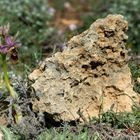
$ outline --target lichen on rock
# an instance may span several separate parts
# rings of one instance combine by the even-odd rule
[[[75,36],[71,38],[63,52],[58,52],[53,56],[47,59],[40,65],[39,69],[34,70],[29,76],[30,81],[31,80],[35,82],[32,85],[38,97],[39,98],[32,102],[34,111],[46,112],[52,115],[55,121],[68,121],[79,120],[83,121],[93,117],[99,115],[101,108],[104,113],[113,106],[113,110],[117,112],[127,111],[131,111],[131,108],[134,102],[132,101],[138,101],[138,95],[133,90],[133,86],[131,83],[131,75],[130,70],[128,66],[128,60],[127,51],[125,48],[125,43],[128,37],[127,38],[126,32],[128,28],[128,24],[126,20],[120,15],[109,15],[105,18],[96,20],[88,29],[79,35]]]

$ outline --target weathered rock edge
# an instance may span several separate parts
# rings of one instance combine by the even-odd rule
[[[134,102],[139,102],[137,93],[133,92],[133,87],[131,83],[131,75],[130,70],[128,66],[128,59],[127,52],[125,48],[125,43],[128,37],[127,38],[126,32],[128,28],[128,24],[126,20],[120,15],[109,15],[105,18],[96,20],[90,27],[90,28],[79,35],[73,37],[67,44],[66,49],[62,52],[58,52],[52,57],[47,59],[35,70],[29,75],[29,79],[33,81],[32,87],[34,88],[38,99],[32,102],[34,111],[46,112],[52,115],[55,121],[67,121],[80,120],[84,121],[95,116],[99,115],[100,111],[105,112],[112,107],[114,111],[119,112],[127,111],[131,111],[131,108]]]

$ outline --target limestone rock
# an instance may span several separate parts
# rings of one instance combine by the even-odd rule
[[[121,15],[110,15],[105,18],[95,21],[90,27],[90,28],[79,35],[75,36],[68,42],[66,47],[63,52],[58,52],[52,57],[47,59],[42,63],[38,69],[32,72],[29,76],[30,81],[31,80],[35,82],[32,85],[38,97],[33,103],[33,111],[46,112],[52,115],[54,120],[57,121],[63,120],[64,121],[83,120],[83,121],[98,115],[102,109],[103,113],[111,108],[112,106],[114,111],[118,112],[127,111],[131,111],[131,107],[133,104],[133,100],[138,102],[138,95],[133,91],[133,87],[131,83],[131,75],[130,70],[127,63],[128,59],[127,52],[125,48],[125,43],[127,39],[127,35],[125,33],[128,27],[128,24]]]

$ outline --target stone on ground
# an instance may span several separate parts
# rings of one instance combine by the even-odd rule
[[[128,60],[127,51],[125,48],[125,43],[128,37],[127,38],[126,32],[128,28],[128,24],[124,17],[120,15],[109,15],[105,18],[96,20],[88,29],[79,35],[75,36],[71,38],[63,52],[58,52],[53,56],[47,59],[35,70],[29,75],[29,79],[35,82],[31,86],[34,88],[36,96],[39,97],[32,102],[33,106],[33,110],[36,112],[45,112],[51,115],[55,121],[71,121],[76,120],[87,121],[94,116],[98,116],[100,112],[105,112],[111,108],[116,112],[131,111],[131,108],[134,102],[138,102],[138,97],[137,93],[133,91],[133,87],[132,83],[130,70],[128,66]]]

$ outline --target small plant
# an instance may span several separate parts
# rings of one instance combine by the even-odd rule
[[[4,126],[0,126],[0,129],[2,132],[3,133],[2,138],[3,138],[2,140],[22,140],[21,136],[20,135],[14,135],[10,129]],[[1,137],[0,137],[1,138]],[[0,140],[1,140],[1,139]]]
[[[140,93],[140,84],[137,79],[139,76],[140,78],[140,67],[136,64],[130,63],[129,65],[132,75],[134,86],[135,87],[133,87],[136,92]]]
[[[15,100],[18,98],[18,95],[14,89],[11,85],[8,74],[7,63],[7,58],[8,54],[10,56],[10,60],[14,63],[16,63],[18,60],[18,55],[17,51],[18,43],[16,40],[16,36],[14,37],[10,36],[9,33],[9,25],[6,26],[1,26],[0,29],[0,53],[2,61],[2,65],[4,76],[4,81],[7,88],[11,97],[12,97],[14,101]],[[18,105],[14,104],[13,105],[12,107],[15,112],[15,120],[17,123],[20,119],[22,115],[21,116],[21,112],[17,111]]]
[[[109,124],[110,126],[114,128],[121,129],[136,128],[138,127],[139,129],[140,124],[140,120],[139,122],[140,116],[140,107],[138,106],[133,106],[132,109],[134,111],[130,112],[121,112],[117,113],[112,110],[107,111],[107,112],[102,114],[101,123]]]
[[[4,74],[4,80],[7,87],[12,98],[13,97],[15,100],[18,96],[18,95],[14,90],[10,83],[8,75],[7,65],[7,61],[6,59],[8,54],[10,55],[10,59],[14,62],[15,62],[19,59],[18,58],[16,47],[17,43],[15,39],[14,37],[13,39],[13,37],[9,35],[9,25],[5,26],[1,26],[0,29],[0,41],[1,39],[0,46],[0,52],[2,61],[2,65]]]
[[[92,139],[99,140],[96,138],[98,137],[94,135],[94,136],[89,135],[88,130],[85,130],[83,133],[82,131],[77,133],[77,134],[74,133],[69,131],[68,129],[64,131],[60,132],[59,132],[55,129],[50,129],[50,130],[43,132],[37,137],[37,140],[54,140],[52,139],[57,140],[87,140]]]

